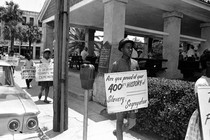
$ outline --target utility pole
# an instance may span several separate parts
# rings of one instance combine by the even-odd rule
[[[68,54],[68,50],[67,46],[68,42],[69,35],[68,37],[69,29],[69,0],[57,0],[55,1],[56,5],[55,26],[55,38],[54,59],[54,84],[53,105],[53,131],[58,132],[62,132],[68,129],[68,64],[67,60]]]

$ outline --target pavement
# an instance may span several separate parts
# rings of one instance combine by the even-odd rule
[[[68,100],[68,130],[61,133],[53,131],[53,99],[52,101],[53,93],[53,87],[50,88],[49,99],[52,102],[49,104],[45,104],[43,101],[44,97],[40,100],[38,100],[38,95],[40,88],[34,80],[32,81],[31,86],[33,86],[29,89],[26,88],[25,80],[21,79],[20,71],[19,69],[15,71],[14,76],[15,81],[24,91],[29,93],[41,112],[38,116],[39,124],[40,127],[43,131],[46,136],[51,140],[83,140],[83,123],[84,101],[80,98],[78,98],[69,93]],[[88,104],[88,135],[87,140],[116,140],[116,138],[113,134],[113,130],[115,130],[116,126],[116,121],[114,116],[102,113],[100,112],[106,108],[92,101],[89,101]],[[123,133],[123,140],[160,140],[161,138],[154,135],[143,133],[140,134],[132,131],[128,131]],[[23,134],[7,135],[0,137],[0,139],[5,140],[40,140],[37,133],[30,134]]]

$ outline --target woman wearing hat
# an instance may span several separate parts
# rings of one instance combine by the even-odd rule
[[[38,82],[38,85],[41,86],[40,92],[38,96],[39,100],[41,99],[43,90],[45,90],[45,97],[44,101],[45,103],[49,103],[51,102],[47,100],[47,99],[49,92],[49,87],[52,86],[53,86],[53,81],[42,81]],[[51,52],[49,48],[48,48],[44,50],[43,53],[43,57],[40,61],[40,63],[42,63],[49,64],[53,62],[51,58],[50,59]]]
[[[210,86],[210,49],[206,49],[201,56],[200,60],[202,68],[204,72],[203,76],[202,76],[196,81],[195,86],[195,94],[196,98],[198,97],[197,94],[198,94],[197,90],[199,86]],[[201,134],[200,121],[198,109],[196,109],[192,115],[189,122],[187,132],[185,138],[185,140],[201,140]]]
[[[138,62],[136,60],[132,59],[131,58],[133,48],[135,44],[134,42],[128,39],[124,39],[119,42],[118,50],[122,52],[122,56],[119,60],[114,62],[113,65],[111,72],[120,72],[131,71],[138,70],[139,69]],[[117,127],[119,123],[120,124],[123,124],[122,126],[122,130],[125,131],[129,130],[130,129],[136,124],[136,120],[135,111],[129,111],[125,112],[117,113]],[[123,123],[124,118],[127,118],[128,122],[124,124]],[[114,130],[113,133],[116,137],[116,130]]]

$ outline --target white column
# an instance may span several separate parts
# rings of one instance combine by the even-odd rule
[[[201,42],[201,47],[199,49],[199,53],[202,54],[205,49],[210,48],[210,23],[205,23],[201,24],[200,28],[201,26],[201,37],[202,39],[206,39],[206,42]]]
[[[104,4],[104,38],[103,42],[105,43],[107,41],[112,45],[111,52],[110,60],[109,65],[109,72],[110,72],[113,62],[120,58],[121,57],[121,53],[118,50],[118,44],[120,40],[124,38],[125,24],[125,17],[126,5],[128,2],[128,0],[103,0]]]
[[[181,78],[182,76],[179,70],[178,69],[179,48],[180,40],[181,21],[182,17],[183,19],[183,14],[182,14],[178,12],[168,12],[163,14],[164,22],[164,32],[169,33],[169,35],[167,36],[163,36],[163,58],[168,60],[167,62],[163,62],[167,68],[161,75],[162,76],[166,78]]]

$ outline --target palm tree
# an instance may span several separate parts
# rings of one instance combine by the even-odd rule
[[[70,46],[69,51],[72,52],[78,49],[81,51],[85,46],[85,29],[79,28],[70,27],[70,33],[69,31],[70,41]]]
[[[10,39],[11,43],[11,50],[13,50],[14,46],[14,40],[16,35],[17,27],[18,23],[22,22],[22,12],[19,8],[19,5],[14,3],[13,1],[7,2],[6,0],[6,7],[1,7],[0,10],[0,20],[4,22],[4,32],[3,30],[4,38],[6,39]]]
[[[70,33],[69,31],[70,40],[70,44],[69,51],[70,53],[73,52],[78,49],[80,50],[80,52],[84,49],[85,45],[85,29],[79,28],[70,27]],[[101,41],[93,41],[94,46],[94,50],[100,52],[101,47],[102,43]],[[100,40],[101,38],[102,37],[103,39],[103,36],[94,36],[96,37],[94,38]]]
[[[26,24],[25,39],[23,39],[29,43],[29,50],[28,51],[32,50],[31,49],[31,44],[40,40],[41,40],[41,35],[42,35],[41,31],[40,31],[38,26],[37,25],[33,25],[30,23],[28,23]]]
[[[21,48],[23,42],[28,42],[25,39],[26,38],[26,29],[24,28],[24,26],[19,26],[17,27],[17,31],[16,32],[17,33],[15,37],[15,39],[19,40],[19,51],[20,51],[20,48]],[[20,52],[19,52],[20,53]]]

